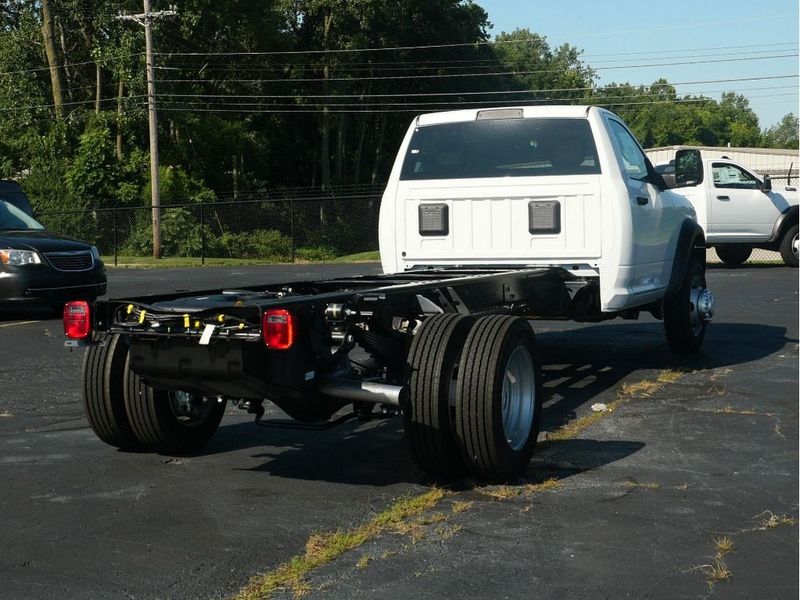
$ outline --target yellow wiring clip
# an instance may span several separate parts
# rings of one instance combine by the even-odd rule
[[[244,323],[240,323],[238,327],[239,331],[240,330],[244,329]]]
[[[199,320],[196,320],[194,324],[195,328],[198,329],[200,328],[201,324]]]
[[[139,318],[138,320],[139,324],[143,324],[145,320],[146,314],[146,310],[142,310],[140,313]]]
[[[223,314],[219,314],[217,317],[218,322],[223,323],[224,323],[225,317],[225,315]]]
[[[183,317],[184,323],[184,327],[185,329],[189,329],[190,327],[190,318],[188,314],[184,314]]]
[[[129,315],[133,312],[134,306],[133,304],[129,304],[128,306],[127,304],[127,314]]]

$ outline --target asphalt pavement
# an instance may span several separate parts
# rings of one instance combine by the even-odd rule
[[[707,278],[718,299],[718,311],[700,355],[679,360],[668,351],[661,324],[650,318],[594,324],[535,322],[542,357],[547,395],[541,444],[524,478],[509,486],[476,486],[470,481],[456,483],[438,505],[403,530],[386,532],[308,574],[302,586],[277,591],[277,597],[344,598],[796,598],[798,590],[798,271],[782,267],[755,266],[736,269],[711,268]],[[80,401],[81,350],[64,350],[60,322],[45,314],[0,314],[0,598],[231,598],[252,577],[305,553],[311,534],[357,527],[402,497],[431,490],[431,483],[409,461],[399,418],[349,423],[325,432],[262,429],[231,406],[217,434],[202,454],[180,457],[118,452],[99,441],[88,427]],[[110,271],[110,296],[126,296],[180,289],[205,289],[376,272],[375,264]],[[599,403],[614,409],[601,415],[590,408]]]

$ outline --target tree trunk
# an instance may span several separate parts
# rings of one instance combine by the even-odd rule
[[[95,106],[95,110],[96,114],[99,114],[101,109],[102,94],[101,87],[101,67],[99,62],[95,62],[96,74],[96,87]]]
[[[345,149],[346,135],[346,114],[342,113],[338,121],[337,144],[337,148],[335,158],[335,179],[338,184],[343,184],[343,166]]]
[[[54,108],[57,118],[62,119],[64,114],[61,77],[58,65],[58,60],[55,43],[55,38],[53,26],[53,18],[51,7],[50,0],[41,0],[43,25],[42,30],[46,56],[48,63],[51,81]]]
[[[320,144],[320,154],[321,186],[322,190],[329,190],[331,181],[330,162],[330,119],[329,108],[326,104],[323,108],[321,119]],[[320,206],[320,224],[325,226],[332,222],[332,207],[330,201],[321,201]],[[328,8],[323,20],[323,48],[328,49],[329,36],[333,18],[331,9]],[[328,82],[330,74],[330,68],[326,61],[323,68],[323,94],[327,95],[329,87]]]
[[[122,160],[123,148],[122,119],[123,111],[123,105],[124,83],[122,76],[121,75],[118,83],[117,104],[117,117],[116,150],[116,155],[118,159]]]
[[[370,179],[370,183],[375,183],[378,173],[382,156],[382,149],[384,141],[386,125],[387,119],[383,116],[379,116],[379,121],[380,121],[378,133],[375,143],[375,151],[373,167]]]

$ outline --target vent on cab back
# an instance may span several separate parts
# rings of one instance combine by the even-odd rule
[[[560,213],[560,203],[557,201],[530,201],[528,205],[529,221],[529,232],[532,234],[557,234],[561,232]]]
[[[449,226],[448,205],[443,203],[433,203],[429,204],[419,204],[419,234],[423,236],[445,236],[449,234]]]

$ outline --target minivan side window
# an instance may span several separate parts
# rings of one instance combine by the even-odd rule
[[[612,132],[622,157],[626,173],[631,178],[636,180],[643,181],[648,177],[647,162],[646,157],[633,137],[622,124],[612,119],[608,119]]]

